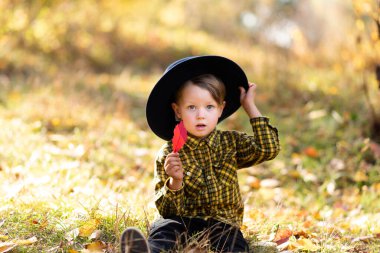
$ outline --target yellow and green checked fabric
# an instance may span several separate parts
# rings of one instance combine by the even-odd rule
[[[239,226],[242,222],[244,209],[238,182],[237,169],[248,167],[275,158],[280,150],[277,129],[271,126],[267,117],[260,117],[250,119],[253,131],[252,135],[235,131],[221,131],[216,129],[205,138],[197,139],[189,136],[186,143],[179,153],[184,170],[184,180],[183,186],[180,190],[172,191],[167,186],[168,175],[165,173],[164,164],[166,156],[172,152],[172,142],[168,142],[162,147],[156,159],[155,174],[155,202],[159,212],[164,217],[175,215],[188,217],[211,218],[233,225]]]

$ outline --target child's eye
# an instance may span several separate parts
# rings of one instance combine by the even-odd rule
[[[195,110],[197,108],[193,105],[191,105],[187,107],[189,110]]]
[[[213,105],[208,105],[205,107],[209,110],[213,109],[214,108],[216,107]]]

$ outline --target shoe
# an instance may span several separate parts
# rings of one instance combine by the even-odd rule
[[[147,239],[145,237],[139,229],[133,227],[129,227],[131,228],[127,228],[123,233],[122,232],[120,246],[121,244],[121,253],[150,253],[150,251]]]

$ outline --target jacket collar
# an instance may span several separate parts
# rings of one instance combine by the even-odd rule
[[[198,146],[203,144],[203,143],[207,145],[212,149],[216,149],[219,144],[220,140],[220,134],[218,130],[216,129],[214,129],[208,136],[201,138],[197,138],[190,135],[189,134],[185,145],[189,147],[189,148],[193,150],[198,148]]]

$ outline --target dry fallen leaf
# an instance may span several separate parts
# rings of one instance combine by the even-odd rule
[[[378,193],[380,193],[380,183],[376,183],[372,185],[373,189]]]
[[[65,239],[68,241],[72,241],[76,239],[77,236],[78,238],[79,232],[79,228],[76,228],[70,231],[65,234]]]
[[[306,220],[303,224],[302,226],[305,228],[309,228],[313,226],[314,224],[315,223],[310,220]]]
[[[250,177],[247,177],[246,182],[251,188],[255,189],[259,189],[260,187],[260,180],[256,177],[252,176],[248,176]]]
[[[6,235],[0,234],[0,240],[7,240],[10,238]]]
[[[102,231],[100,230],[95,230],[89,237],[90,240],[95,240],[99,239],[102,233]]]
[[[0,242],[0,253],[4,253],[9,251],[16,247],[18,245],[12,242]]]
[[[305,155],[312,158],[316,158],[319,157],[319,154],[317,150],[313,147],[309,146],[310,147],[306,147],[303,152],[304,152]]]
[[[322,109],[320,110],[314,110],[308,113],[308,118],[312,120],[320,118],[326,116],[327,113],[326,110]]]
[[[289,240],[282,244],[277,247],[279,251],[288,250],[294,250],[311,251],[311,252],[320,250],[318,249],[320,248],[316,245],[309,239],[301,238],[303,239],[297,239],[293,236],[292,235],[289,239]]]
[[[17,246],[23,246],[30,245],[36,242],[37,242],[37,237],[34,236],[28,239],[23,240],[19,239],[11,240],[13,241],[4,242],[0,242],[0,253],[7,252],[11,250]]]
[[[359,242],[370,243],[376,240],[377,238],[373,235],[369,235],[371,236],[364,236],[358,237],[353,239],[352,242],[353,243]]]
[[[260,182],[260,186],[264,188],[275,188],[279,186],[280,184],[280,182],[276,179],[265,179]]]
[[[319,211],[315,211],[312,215],[312,217],[316,220],[323,220],[323,218],[320,212]]]
[[[87,252],[103,252],[103,249],[106,249],[107,246],[105,242],[101,241],[96,241],[94,242],[93,242],[87,245],[86,245],[85,249],[86,247]]]
[[[289,240],[277,246],[277,250],[281,252],[285,252],[284,251],[289,249],[290,240],[289,242]]]
[[[61,247],[61,245],[58,246],[57,246],[47,249],[46,253],[47,252],[50,253],[50,252],[54,253],[52,252],[56,253],[54,252],[59,252]]]
[[[89,220],[83,225],[79,228],[79,236],[83,237],[87,237],[91,236],[91,235],[97,228],[100,223],[101,222],[97,219],[92,219],[90,220]]]
[[[11,241],[18,245],[21,246],[30,245],[36,242],[37,242],[37,237],[34,236],[28,239],[22,240],[15,240]]]
[[[354,180],[357,182],[364,182],[368,180],[368,176],[367,176],[366,172],[362,171],[364,170],[360,170],[356,172],[354,176]]]
[[[274,236],[272,240],[270,240],[274,242],[278,245],[282,244],[289,240],[293,233],[290,229],[279,229],[278,231],[274,233]],[[272,239],[272,236],[271,237]]]
[[[248,217],[253,220],[258,220],[267,219],[266,214],[264,214],[261,210],[252,208],[252,209],[248,211]]]
[[[297,238],[302,238],[300,237],[307,238],[312,237],[313,235],[304,230],[300,230],[293,232],[293,235]]]
[[[309,251],[315,251],[319,250],[319,247],[313,243],[310,239],[302,238],[303,239],[298,239],[295,243],[297,249]]]

